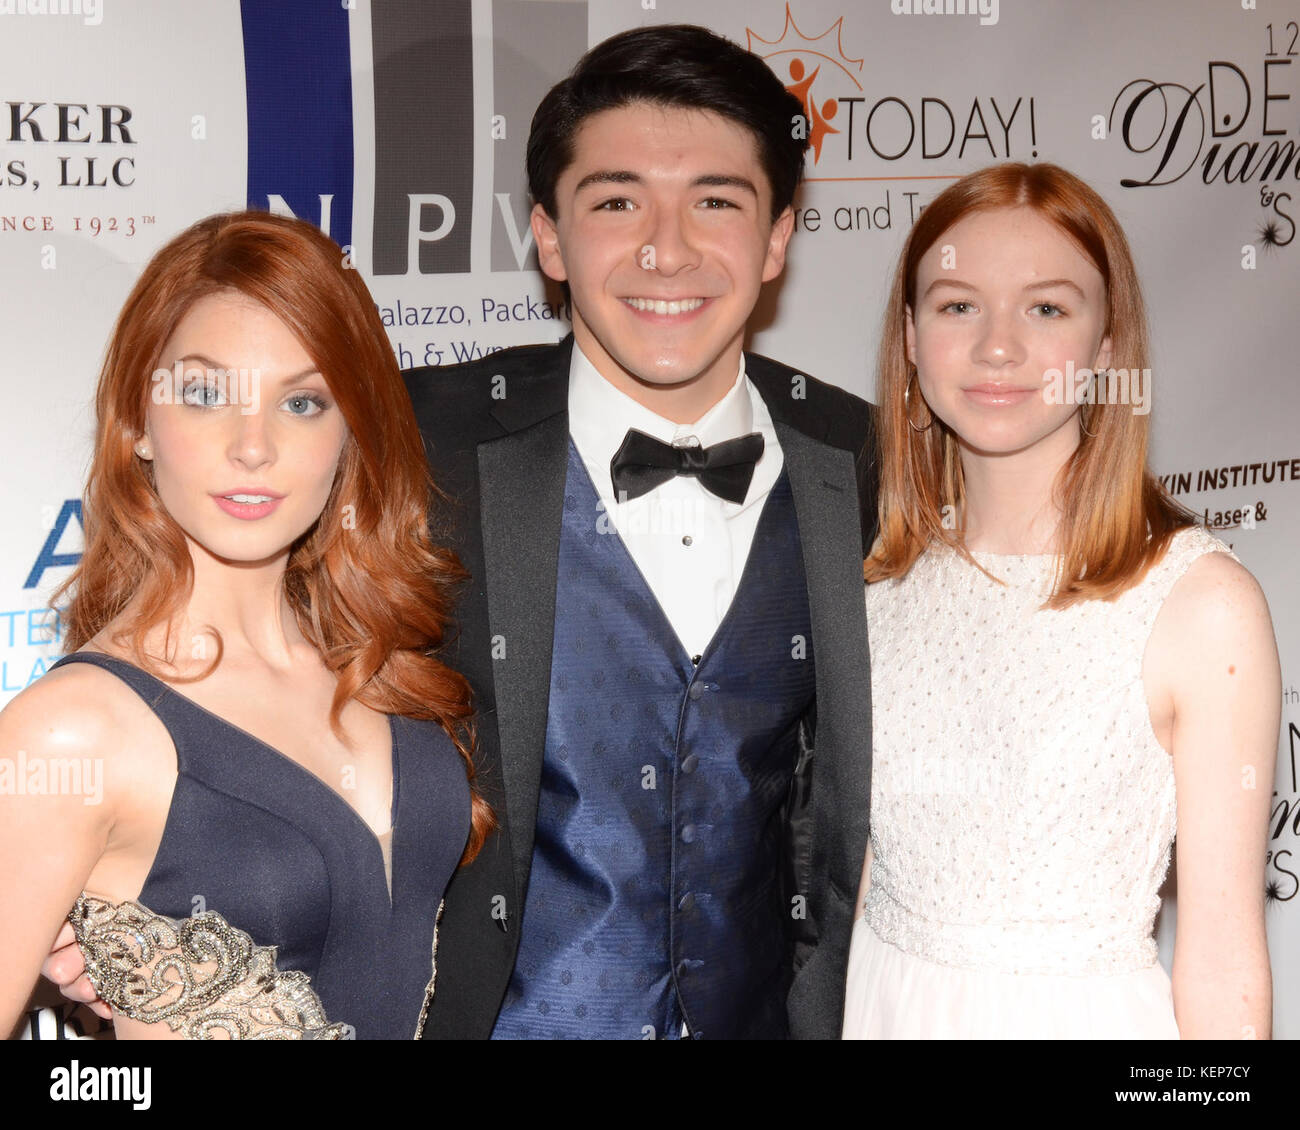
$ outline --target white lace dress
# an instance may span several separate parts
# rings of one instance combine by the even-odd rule
[[[945,547],[924,553],[905,577],[866,586],[872,673],[873,753],[870,888],[853,930],[844,1018],[845,1038],[1178,1038],[1169,977],[1159,963],[1152,931],[1176,823],[1173,763],[1152,732],[1141,671],[1144,650],[1161,603],[1195,558],[1228,547],[1200,527],[1182,530],[1142,581],[1113,602],[1089,601],[1058,611],[1038,610],[1050,587],[1053,557],[973,554],[982,566],[1008,583],[1003,588]]]

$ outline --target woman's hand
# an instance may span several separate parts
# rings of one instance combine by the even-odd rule
[[[64,997],[74,1002],[85,1004],[99,1017],[111,1021],[113,1017],[111,1009],[97,994],[86,973],[85,960],[70,923],[65,920],[41,969],[42,975],[57,986]]]

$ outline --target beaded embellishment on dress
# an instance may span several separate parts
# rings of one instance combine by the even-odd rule
[[[86,960],[86,973],[101,998],[124,1015],[147,1024],[165,1020],[171,1030],[191,1039],[349,1039],[353,1032],[348,1024],[329,1022],[305,972],[277,970],[274,947],[257,946],[246,933],[230,925],[221,915],[211,910],[179,920],[159,915],[131,900],[116,904],[82,893],[68,917]]]
[[[904,577],[871,584],[866,591],[873,685],[872,863],[864,916],[877,937],[910,954],[946,966],[1014,974],[1119,975],[1148,968],[1158,959],[1153,930],[1176,827],[1174,763],[1153,734],[1141,668],[1145,649],[1164,599],[1196,558],[1230,548],[1198,526],[1181,530],[1145,577],[1113,600],[1088,600],[1060,610],[1043,609],[1056,566],[1052,557],[974,554],[1002,585],[946,547],[931,547]]]
[[[438,943],[438,931],[445,904],[445,899],[440,902],[436,913],[431,955],[431,969],[430,978],[426,986],[424,997],[415,1032],[413,1039],[421,1039],[425,1025],[429,1008],[433,1001],[436,978],[436,962]]]

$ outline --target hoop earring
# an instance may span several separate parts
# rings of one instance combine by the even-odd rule
[[[905,388],[904,404],[905,416],[913,430],[919,433],[929,430],[933,423],[933,412],[930,413],[930,421],[923,427],[919,427],[914,423],[910,410],[910,390],[913,378],[916,377],[919,386],[919,376],[916,368],[912,365]]]
[[[1098,433],[1089,431],[1084,424],[1084,418],[1083,413],[1081,410],[1079,420],[1080,428],[1083,434],[1091,438],[1095,438]]]

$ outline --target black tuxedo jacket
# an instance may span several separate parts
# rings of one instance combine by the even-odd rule
[[[473,577],[455,610],[460,631],[440,655],[469,678],[475,694],[478,734],[477,781],[501,823],[474,862],[458,870],[447,891],[439,932],[436,988],[424,1038],[486,1038],[490,1034],[513,969],[531,863],[548,706],[558,553],[569,434],[567,402],[572,336],[557,344],[511,348],[466,364],[412,369],[405,376],[436,484],[451,500],[435,510],[434,536],[453,548]],[[861,562],[874,537],[876,498],[872,408],[867,402],[761,356],[746,353],[746,369],[771,413],[789,477],[803,546],[816,663],[816,704],[800,724],[800,755],[785,808],[785,869],[791,907],[789,1021],[794,1038],[838,1038],[855,898],[866,848],[870,789],[870,682]]]

